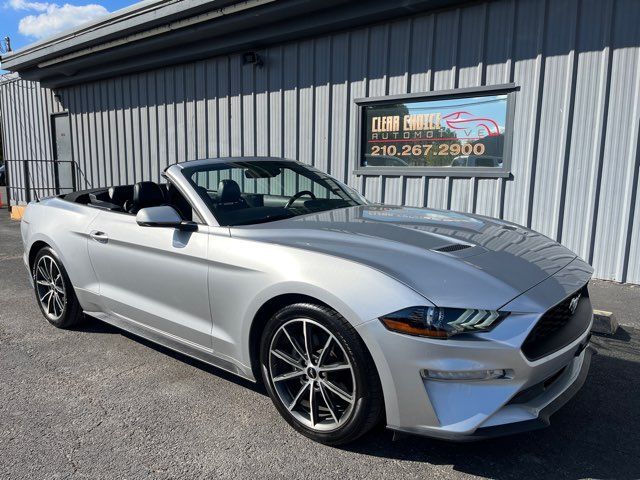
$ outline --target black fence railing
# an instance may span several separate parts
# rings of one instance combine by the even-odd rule
[[[6,202],[9,209],[12,200],[16,203],[23,202],[27,203],[33,200],[48,196],[71,192],[77,189],[78,166],[73,160],[36,159],[5,159],[5,177],[7,197]]]

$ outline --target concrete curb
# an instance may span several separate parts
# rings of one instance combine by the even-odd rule
[[[614,335],[618,328],[618,323],[615,317],[612,312],[594,309],[594,322],[591,331],[595,333],[607,335]]]

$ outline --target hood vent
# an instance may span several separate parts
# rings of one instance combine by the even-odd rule
[[[461,244],[449,244],[451,245],[447,245],[434,249],[434,251],[450,253],[462,250],[469,248],[471,248],[471,245]]]

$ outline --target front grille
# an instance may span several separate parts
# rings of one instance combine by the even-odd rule
[[[571,295],[545,313],[537,323],[527,337],[522,346],[522,351],[529,360],[535,360],[559,350],[575,340],[585,331],[591,319],[591,305],[589,300],[587,287],[586,286]],[[579,294],[580,298],[574,311],[571,311],[571,304]]]
[[[537,342],[543,340],[566,325],[570,321],[572,314],[569,309],[569,306],[575,295],[574,295],[561,303],[544,314],[543,316],[531,332],[527,340],[530,342]]]

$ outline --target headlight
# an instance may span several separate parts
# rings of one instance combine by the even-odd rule
[[[388,330],[411,335],[424,336],[435,338],[447,338],[460,333],[477,332],[484,332],[490,330],[510,313],[490,310],[447,308],[419,306],[407,308],[379,318]]]

